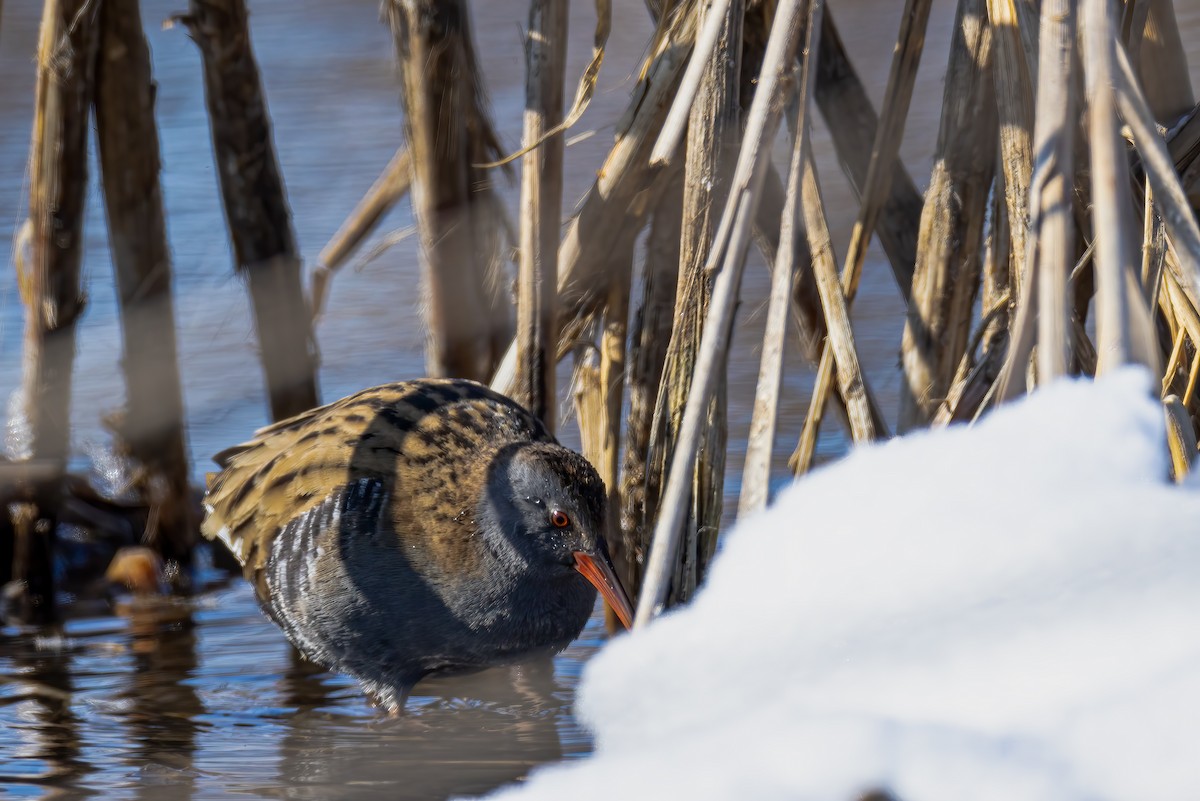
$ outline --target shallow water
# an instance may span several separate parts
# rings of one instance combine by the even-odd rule
[[[291,798],[436,798],[455,793],[480,792],[523,776],[535,764],[587,752],[591,740],[569,713],[569,701],[581,664],[600,646],[601,628],[597,620],[557,660],[421,683],[410,701],[407,718],[388,718],[368,705],[354,683],[295,660],[279,632],[261,620],[248,585],[239,582],[188,603],[122,606],[116,616],[71,621],[53,641],[5,630],[0,636],[0,788],[18,797],[74,797],[95,793],[107,798],[220,798],[237,795]]]
[[[106,798],[343,797],[435,798],[486,790],[525,775],[532,765],[586,753],[592,742],[569,708],[580,670],[605,637],[598,619],[552,664],[430,681],[419,685],[405,720],[388,719],[369,706],[351,681],[296,665],[281,634],[261,616],[246,585],[238,581],[203,592],[190,606],[126,607],[71,620],[60,640],[0,629],[0,794],[31,798],[100,795]],[[389,36],[377,20],[377,0],[253,0],[253,31],[302,255],[309,265],[400,142],[400,123]],[[198,57],[181,28],[163,30],[159,23],[184,8],[184,0],[143,0],[143,11],[154,59],[169,233],[174,259],[181,356],[194,474],[200,478],[212,453],[244,438],[267,418],[245,292],[233,275],[209,144]],[[320,328],[322,397],[328,401],[374,383],[421,375],[423,359],[415,243],[409,240],[358,272],[349,267],[336,277]],[[90,303],[80,326],[73,401],[74,443],[81,463],[102,459],[108,441],[100,417],[120,406],[119,335],[102,212],[93,188],[86,228],[85,280]],[[8,242],[25,213],[27,152],[33,97],[33,60],[40,2],[5,0],[0,21],[0,241]],[[568,149],[565,212],[586,192],[624,106],[651,27],[641,0],[615,0],[613,31],[596,98],[572,136],[595,131]],[[523,86],[520,34],[526,3],[491,0],[475,3],[476,32],[499,131],[508,146],[519,141]],[[901,305],[886,261],[873,249],[853,312],[861,355],[884,408],[895,408]],[[731,364],[729,498],[736,498],[751,404],[767,285],[760,259],[751,255]],[[901,155],[920,186],[926,180],[936,135],[953,2],[937,0]],[[838,0],[832,4],[848,47],[877,105],[882,95],[901,3],[896,0]],[[0,270],[0,398],[7,398],[19,381],[22,314],[11,269]],[[813,375],[793,353],[789,357],[776,448],[779,476],[801,426]],[[815,141],[837,251],[843,254],[856,207],[819,126]],[[590,53],[591,3],[574,3],[568,76],[579,75]],[[1200,81],[1200,1],[1178,0],[1179,11],[1197,86]],[[845,438],[830,424],[818,448],[824,459],[845,450]],[[406,202],[386,220],[385,231],[412,224]],[[578,441],[573,426],[566,424],[563,439]]]

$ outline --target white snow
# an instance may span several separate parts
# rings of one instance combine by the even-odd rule
[[[1169,483],[1163,419],[1148,373],[1130,368],[1095,382],[1059,381],[971,427],[921,434],[865,449],[789,488],[770,510],[735,527],[696,603],[606,647],[586,669],[578,710],[598,737],[596,755],[537,771],[526,785],[500,792],[503,799],[800,799],[848,801],[866,789],[885,789],[904,801],[1167,801],[1197,798],[1200,782],[1200,489]]]

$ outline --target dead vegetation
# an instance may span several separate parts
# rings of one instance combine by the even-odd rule
[[[583,446],[610,486],[613,559],[639,604],[639,622],[693,595],[715,550],[725,493],[725,374],[730,335],[748,249],[753,242],[774,272],[739,513],[748,514],[767,503],[785,348],[796,348],[814,371],[815,385],[790,468],[797,475],[811,469],[825,418],[841,419],[855,444],[922,427],[969,421],[1061,375],[1094,375],[1139,362],[1159,375],[1174,475],[1184,476],[1195,459],[1200,365],[1200,124],[1170,0],[1100,0],[958,0],[949,53],[924,52],[931,0],[905,0],[896,39],[883,105],[873,109],[840,40],[833,8],[821,0],[647,0],[656,30],[612,144],[576,214],[561,220],[564,133],[588,105],[613,21],[609,2],[597,0],[593,57],[582,77],[565,75],[566,0],[531,0],[525,50],[527,73],[523,142],[508,159],[495,136],[473,42],[467,1],[383,0],[384,18],[395,44],[405,125],[396,156],[324,251],[314,274],[311,308],[320,311],[328,282],[392,205],[408,195],[415,211],[428,295],[428,373],[486,379],[556,425],[556,363],[571,358]],[[49,235],[51,207],[73,231],[85,179],[79,153],[94,95],[100,124],[139,89],[92,86],[97,37],[116,35],[67,0],[47,0],[32,167],[30,264],[21,269],[29,317],[25,391],[33,435],[24,478],[8,483],[10,549],[30,599],[45,598],[30,567],[50,539],[63,483],[73,321],[82,310],[77,241]],[[239,0],[193,0],[184,21],[202,49],[217,163],[242,165],[220,176],[238,267],[249,276],[275,417],[316,402],[311,313],[300,289],[298,258]],[[905,307],[899,408],[883,408],[864,371],[852,313],[873,236],[881,244]],[[932,173],[915,182],[898,158],[918,66],[926,58],[944,59],[946,76]],[[822,115],[859,206],[848,249],[838,259],[810,138],[815,113]],[[104,161],[105,192],[115,229],[129,211],[114,182],[121,165]],[[519,160],[520,207],[505,210],[495,186]],[[130,451],[154,473],[176,476],[177,454],[160,463],[139,454],[134,431]],[[130,373],[130,390],[170,398],[172,379],[154,387]],[[64,71],[54,45],[67,39],[78,69]],[[162,436],[176,437],[180,414],[165,407]],[[153,329],[170,330],[169,307],[159,306]],[[132,252],[117,274],[143,269]],[[575,82],[575,102],[564,111],[566,90]],[[166,499],[185,492],[168,480]],[[257,300],[265,285],[277,304]]]

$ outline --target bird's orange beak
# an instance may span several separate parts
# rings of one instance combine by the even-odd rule
[[[613,609],[625,628],[629,629],[632,625],[633,611],[632,606],[610,563],[604,558],[577,551],[574,554],[576,570],[595,586],[605,600]]]

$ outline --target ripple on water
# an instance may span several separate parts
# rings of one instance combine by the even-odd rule
[[[536,764],[590,750],[591,740],[571,715],[570,703],[582,663],[601,643],[604,629],[596,615],[581,638],[552,662],[428,680],[417,687],[404,718],[388,718],[370,706],[353,682],[296,660],[278,630],[261,616],[248,585],[240,582],[200,598],[189,608],[176,603],[123,605],[116,615],[68,621],[63,636],[53,641],[9,629],[0,640],[0,789],[13,797],[75,796],[97,791],[106,798],[216,798],[241,794],[287,798],[433,798],[481,791],[521,777]]]

